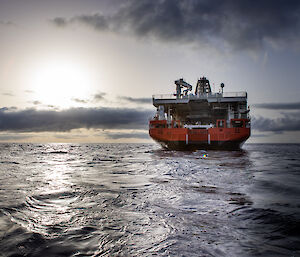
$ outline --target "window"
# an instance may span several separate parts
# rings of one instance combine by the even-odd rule
[[[243,127],[243,121],[239,120],[233,120],[231,121],[232,127],[237,128]]]
[[[157,124],[156,123],[155,128],[165,128],[166,127],[165,124]]]
[[[218,123],[218,127],[219,127],[223,128],[224,126],[224,121],[223,120],[219,120]]]

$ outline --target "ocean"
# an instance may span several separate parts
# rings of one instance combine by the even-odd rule
[[[300,144],[245,144],[241,151],[210,151],[180,152],[163,150],[155,144],[9,144],[1,143],[0,148],[0,256],[163,256],[300,256]]]

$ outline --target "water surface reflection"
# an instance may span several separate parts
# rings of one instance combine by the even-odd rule
[[[290,254],[299,251],[298,243],[289,224],[299,228],[299,218],[291,212],[293,204],[286,205],[284,214],[280,209],[272,208],[273,204],[287,204],[287,199],[268,201],[265,209],[267,196],[274,191],[271,183],[276,183],[279,175],[276,171],[281,165],[270,166],[273,157],[278,155],[258,146],[251,146],[241,151],[207,151],[185,152],[165,151],[154,145],[128,144],[115,145],[105,144],[45,144],[41,145],[27,144],[2,145],[0,157],[3,165],[0,171],[2,176],[0,189],[3,193],[0,199],[1,206],[0,225],[1,238],[0,247],[7,256],[19,255],[24,256],[149,256],[153,255],[166,256],[255,256],[259,254],[266,256]],[[299,201],[297,189],[287,177],[282,185],[284,190],[289,190],[295,202]],[[295,162],[288,159],[284,165],[294,165],[295,171],[287,175],[297,179]],[[288,247],[284,238],[289,238],[291,243]],[[271,186],[263,185],[267,179]],[[275,237],[270,239],[266,232]]]

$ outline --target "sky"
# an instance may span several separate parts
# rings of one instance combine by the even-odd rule
[[[252,133],[248,143],[300,143],[300,1],[284,0],[241,1],[237,0],[122,0],[0,0],[0,142],[152,142],[148,135],[148,120],[156,113],[151,100],[153,94],[170,94],[175,92],[174,81],[180,78],[195,86],[197,79],[205,75],[210,81],[213,91],[218,91],[220,83],[225,83],[224,92],[247,91],[251,115]]]

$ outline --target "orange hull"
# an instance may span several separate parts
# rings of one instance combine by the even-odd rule
[[[217,127],[205,129],[201,128],[202,129],[175,128],[173,127],[169,128],[165,127],[151,127],[150,125],[149,134],[153,139],[161,144],[165,147],[171,149],[183,149],[181,150],[190,149],[236,149],[240,148],[243,143],[249,138],[250,134],[250,128],[245,127],[231,128],[221,128]],[[154,123],[155,121],[151,122]]]

